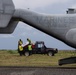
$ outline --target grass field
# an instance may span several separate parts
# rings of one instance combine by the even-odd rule
[[[0,66],[34,66],[45,67],[56,66],[60,66],[58,64],[58,60],[61,59],[69,57],[73,57],[76,56],[76,52],[74,51],[67,51],[63,50],[65,51],[60,51],[56,54],[54,55],[56,56],[50,56],[52,57],[43,54],[34,54],[30,56],[26,57],[27,56],[19,56],[18,52],[15,50],[0,50]],[[63,67],[76,67],[76,64],[70,64],[68,65],[63,65]]]

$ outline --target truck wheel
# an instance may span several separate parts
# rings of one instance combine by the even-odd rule
[[[48,52],[48,56],[54,56],[54,53],[50,51]]]
[[[30,55],[29,52],[25,52],[25,56],[29,56]]]

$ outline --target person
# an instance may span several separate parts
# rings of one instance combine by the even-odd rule
[[[28,49],[31,56],[32,53],[32,45],[30,44],[28,44]]]
[[[20,56],[21,56],[25,53],[23,53],[23,49],[22,42],[21,44],[20,42],[18,47]]]
[[[23,47],[23,41],[20,39],[19,38],[18,45],[18,53],[21,55],[19,56],[25,55]]]
[[[20,39],[19,38],[18,45],[21,44],[22,46],[23,42],[21,39]]]
[[[19,39],[18,44],[18,53],[19,51],[19,45],[21,44],[22,46],[23,42],[21,39]]]
[[[31,41],[28,37],[27,40],[30,45],[31,43]]]

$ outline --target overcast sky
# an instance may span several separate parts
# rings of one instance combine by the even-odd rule
[[[35,42],[36,41],[44,41],[47,47],[59,48],[57,49],[62,50],[60,49],[65,50],[74,49],[68,46],[62,42],[44,33],[32,27],[31,27],[28,25],[21,22],[19,22],[15,30],[12,34],[0,34],[0,49],[17,49],[17,44],[19,39],[22,39],[24,44],[25,42],[26,44],[26,39],[29,38],[33,41]],[[66,14],[66,10],[69,8],[75,8],[76,6],[76,0],[13,0],[13,1],[15,5],[16,10],[18,8],[25,9],[29,8],[29,9],[40,13],[53,14]]]

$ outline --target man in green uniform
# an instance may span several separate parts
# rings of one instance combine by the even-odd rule
[[[20,55],[20,56],[25,55],[25,54],[22,44],[23,46],[23,41],[20,39],[19,38],[18,45],[18,51]]]
[[[18,47],[20,56],[24,55],[23,54],[23,50],[22,43],[21,45],[20,43]]]
[[[32,53],[32,45],[30,44],[28,44],[28,49],[31,56]]]
[[[27,40],[30,45],[31,43],[31,41],[28,37]]]

